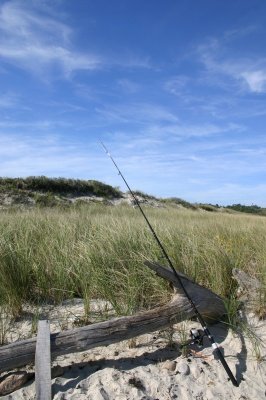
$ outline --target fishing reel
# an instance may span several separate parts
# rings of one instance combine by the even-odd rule
[[[183,344],[180,346],[181,348],[187,346],[191,344],[193,344],[197,345],[197,347],[201,348],[203,345],[203,340],[204,336],[206,336],[203,330],[194,328],[193,327],[190,331],[190,335],[191,339],[184,344]]]
[[[198,329],[192,328],[190,331],[191,340],[190,341],[191,344],[195,344],[199,347],[202,347],[203,345],[203,339],[205,335],[204,331],[200,329]]]

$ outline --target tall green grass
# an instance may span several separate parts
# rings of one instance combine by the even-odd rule
[[[83,298],[87,312],[90,298],[103,298],[111,302],[118,315],[129,314],[142,307],[150,307],[166,300],[170,293],[167,283],[153,274],[143,263],[145,258],[164,262],[159,249],[138,210],[125,206],[109,206],[91,204],[65,210],[56,208],[50,209],[36,209],[25,211],[2,211],[0,227],[0,304],[8,306],[13,315],[19,315],[24,302],[42,303],[47,302],[59,302],[67,298],[78,296]],[[236,284],[232,279],[232,268],[240,268],[266,284],[266,219],[262,217],[198,212],[171,208],[155,209],[147,207],[146,212],[154,228],[178,270],[183,272],[201,284],[211,289],[226,299],[234,295]],[[265,307],[265,291],[259,306]]]

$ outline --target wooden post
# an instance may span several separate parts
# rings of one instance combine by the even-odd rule
[[[51,362],[50,339],[50,328],[48,320],[41,320],[38,324],[38,329],[36,346],[35,359],[35,376],[36,396],[37,400],[51,400]]]

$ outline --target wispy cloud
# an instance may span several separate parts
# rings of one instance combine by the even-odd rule
[[[0,109],[3,108],[11,108],[17,105],[18,100],[18,96],[14,93],[10,92],[5,92],[7,93],[0,93]]]
[[[20,176],[39,175],[71,177],[80,177],[86,179],[97,179],[98,175],[95,166],[100,166],[100,150],[95,156],[95,150],[96,144],[86,147],[86,143],[79,143],[69,139],[64,138],[64,144],[62,144],[62,138],[58,135],[40,135],[34,138],[29,135],[11,135],[2,133],[0,136],[0,153],[1,159],[0,172],[0,176]]]
[[[128,179],[133,189],[140,189],[156,195],[163,192],[163,196],[180,196],[192,201],[214,202],[220,204],[242,202],[259,202],[264,205],[266,192],[265,185],[240,183],[248,176],[263,174],[266,167],[265,155],[266,143],[263,137],[261,143],[261,152],[256,153],[256,146],[252,146],[252,141],[244,143],[240,148],[238,140],[220,138],[211,141],[209,137],[201,138],[196,138],[192,141],[175,142],[173,138],[165,136],[156,138],[154,135],[138,137],[121,133],[117,135],[106,135],[102,138]],[[22,136],[2,133],[0,137],[0,155],[1,159],[0,176],[18,176],[39,175],[73,177],[88,179],[97,179],[126,189],[114,170],[110,166],[110,162],[94,139],[82,141],[64,137],[64,143],[59,135],[40,134],[34,138],[26,133]]]
[[[111,65],[114,65],[127,68],[128,69],[132,68],[149,69],[153,68],[151,61],[149,56],[144,55],[142,56],[134,54],[129,53],[126,51],[122,53],[124,54],[122,58],[121,55],[116,55],[110,58],[109,61]]]
[[[143,103],[138,103],[121,104],[106,106],[103,108],[97,108],[97,112],[106,118],[110,122],[114,121],[118,121],[126,123],[136,124],[141,124],[146,123],[150,124],[154,121],[169,122],[177,122],[179,119],[177,115],[166,107],[160,104],[152,103]]]
[[[123,78],[124,79],[119,79],[117,82],[120,89],[121,89],[125,92],[131,94],[139,92],[141,89],[141,85],[129,79]]]
[[[86,50],[79,50],[75,48],[73,41],[74,32],[71,27],[60,21],[51,8],[47,4],[36,2],[23,2],[16,0],[7,0],[0,7],[0,58],[5,61],[34,74],[43,79],[48,79],[51,75],[69,78],[74,71],[85,70],[90,71],[116,67],[125,68],[151,68],[150,60],[148,56],[141,56],[122,51],[123,55],[121,53],[110,56],[104,55]]]
[[[265,66],[265,70],[258,70],[243,72],[242,75],[243,78],[246,82],[252,92],[261,93],[266,92],[266,68]]]
[[[153,125],[148,128],[148,133],[155,135],[180,140],[184,140],[192,138],[200,138],[215,137],[229,132],[233,133],[237,133],[245,130],[244,126],[239,125],[231,123],[225,124],[217,124],[205,123],[201,124],[180,123],[176,124],[167,124]]]
[[[43,75],[47,68],[59,67],[65,76],[69,76],[73,72],[77,70],[89,70],[98,69],[101,65],[102,61],[98,55],[90,54],[85,54],[72,49],[71,40],[72,31],[67,25],[52,18],[51,16],[42,14],[29,4],[15,1],[8,1],[3,4],[0,9],[0,32],[1,36],[0,43],[0,57],[4,60],[14,64],[18,67],[25,69],[39,75]]]
[[[254,203],[265,204],[266,187],[257,183],[253,177],[263,176],[266,166],[265,156],[266,142],[264,137],[255,139],[241,135],[243,127],[234,127],[229,125],[209,127],[209,135],[204,136],[206,131],[206,126],[189,127],[195,135],[190,141],[188,136],[182,136],[181,140],[176,140],[176,136],[161,132],[157,135],[151,134],[132,136],[122,132],[118,135],[106,135],[104,141],[133,187],[155,194],[161,193],[165,196],[179,196],[195,202],[211,202],[221,204],[230,204],[239,202]],[[114,182],[115,171],[107,173],[111,183]],[[116,184],[121,185],[118,178]],[[262,150],[256,153],[258,147]]]
[[[252,197],[252,188],[266,194],[262,184],[266,167],[266,143],[263,117],[266,113],[264,98],[266,91],[266,58],[259,40],[254,47],[252,40],[265,34],[265,26],[259,31],[255,26],[226,30],[244,20],[235,18],[238,8],[232,6],[233,18],[216,26],[205,12],[202,22],[205,26],[198,36],[193,49],[174,61],[174,53],[179,49],[191,49],[192,32],[190,38],[180,35],[185,25],[173,23],[177,18],[165,16],[165,25],[158,25],[156,17],[163,6],[156,5],[157,12],[150,16],[147,8],[129,7],[140,19],[128,14],[128,7],[123,8],[125,17],[118,2],[112,6],[112,20],[108,7],[92,6],[90,2],[75,6],[62,0],[1,0],[0,5],[0,76],[1,80],[0,103],[0,175],[42,175],[98,179],[114,185],[124,185],[97,142],[99,136],[107,144],[132,187],[163,196],[178,196],[194,201],[221,202],[225,192],[235,203]],[[151,17],[152,29],[141,22]],[[254,14],[249,23],[259,24]],[[210,34],[209,40],[202,36],[203,32]],[[251,196],[243,189],[245,182]],[[122,36],[119,31],[120,26],[124,28]],[[200,32],[195,24],[194,32]],[[164,67],[156,70],[156,64]],[[161,34],[166,23],[168,28]],[[214,11],[214,18],[220,17]]]
[[[256,93],[261,93],[266,92],[266,57],[259,56],[251,53],[247,54],[243,51],[241,55],[234,54],[234,47],[226,36],[219,38],[213,38],[198,46],[197,53],[201,61],[205,66],[207,70],[210,74],[218,74],[233,79],[236,83],[240,83],[241,85],[240,89]]]
[[[2,131],[5,130],[13,130],[13,128],[16,132],[17,130],[22,128],[25,131],[33,131],[31,130],[38,131],[55,129],[58,127],[68,127],[73,125],[63,120],[54,120],[44,119],[42,120],[33,120],[27,121],[15,120],[17,121],[11,120],[4,120],[0,121],[0,128]]]
[[[190,78],[187,76],[183,75],[179,75],[171,78],[166,81],[164,85],[164,89],[172,94],[177,95],[183,94],[184,92],[184,90],[189,83],[190,82]]]

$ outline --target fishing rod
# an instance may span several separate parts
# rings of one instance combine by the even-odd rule
[[[189,302],[198,320],[202,327],[204,333],[208,338],[210,342],[213,349],[213,354],[218,357],[222,364],[229,378],[234,386],[238,387],[239,385],[231,370],[226,361],[218,345],[215,341],[213,336],[209,330],[206,323],[204,319],[191,298],[175,268],[166,251],[149,221],[142,208],[137,198],[127,182],[121,171],[106,147],[103,142],[100,141],[100,143],[106,153],[110,158],[129,191],[131,195],[148,225],[153,235],[163,254],[175,276],[178,282]]]

